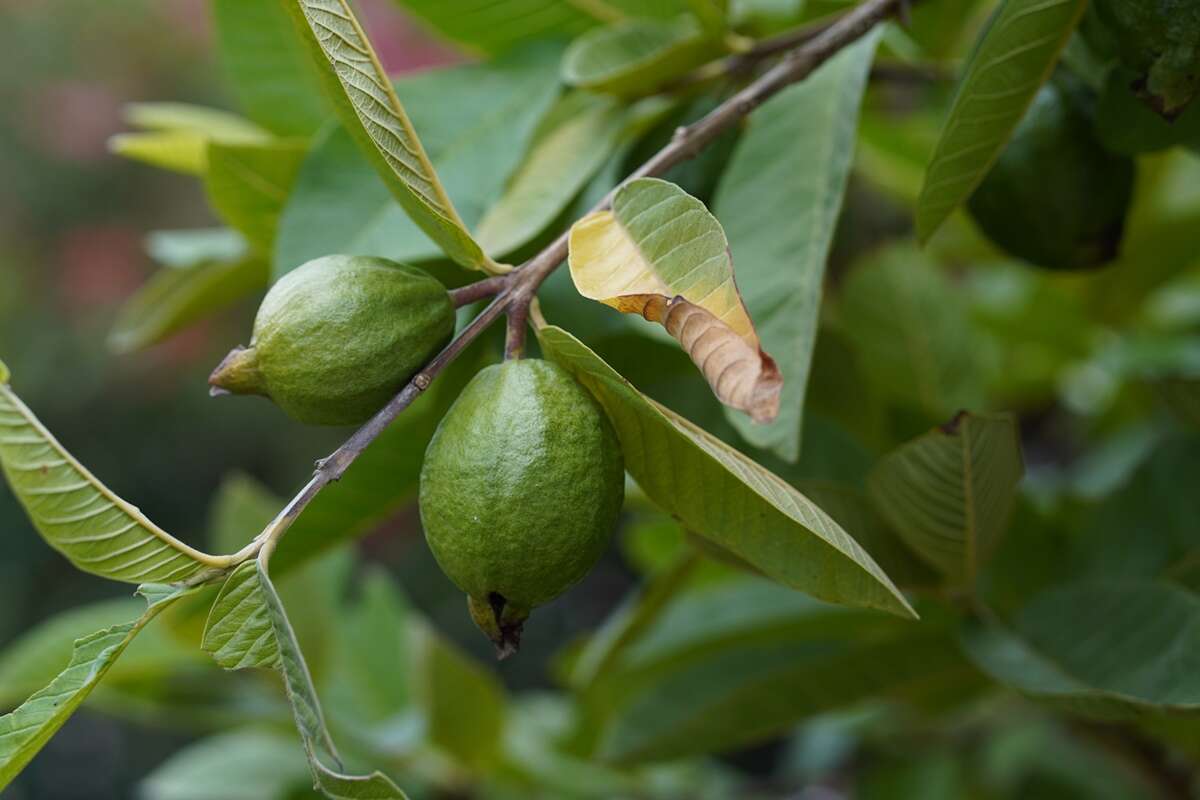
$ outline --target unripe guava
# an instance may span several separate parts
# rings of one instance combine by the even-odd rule
[[[517,648],[523,623],[532,609],[551,600],[587,575],[608,545],[624,496],[623,457],[613,428],[596,400],[563,369],[548,361],[527,358],[486,367],[466,387],[441,422],[428,447],[420,480],[420,514],[429,546],[443,571],[468,596],[470,615],[496,645],[501,658]]]
[[[452,301],[441,283],[418,268],[379,258],[333,255],[310,261],[281,278],[266,295],[257,313],[250,347],[234,349],[209,378],[215,393],[259,394],[269,397],[291,417],[304,423],[334,425],[362,423],[380,409],[453,335],[455,317]]]
[[[1052,82],[1042,88],[1006,148],[968,202],[969,211],[985,234],[999,247],[1028,262],[1051,269],[1085,269],[1100,266],[1118,256],[1135,176],[1134,160],[1108,152],[1095,136],[1088,99],[1079,89]]]
[[[1123,64],[1137,74],[1137,90],[1154,108],[1167,117],[1175,117],[1200,91],[1200,4],[1193,0],[1095,0],[1092,6],[1095,16],[1107,30],[1107,38],[1112,41]]]

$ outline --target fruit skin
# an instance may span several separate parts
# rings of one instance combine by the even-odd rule
[[[307,262],[275,283],[258,309],[250,347],[235,349],[209,378],[216,392],[267,395],[291,417],[305,423],[333,425],[362,423],[380,409],[452,337],[455,321],[453,303],[442,284],[420,269],[380,258],[333,255]]]
[[[1103,24],[1123,64],[1138,74],[1138,91],[1154,108],[1167,117],[1175,117],[1200,91],[1200,5],[1193,0],[1095,0],[1093,6],[1095,17]]]
[[[1097,267],[1112,260],[1118,253],[1134,185],[1135,169],[1133,159],[1108,152],[1097,140],[1092,124],[1088,98],[1079,89],[1052,82],[1042,88],[1006,148],[968,202],[969,211],[985,234],[999,247],[1028,262],[1051,269],[1085,269]]]
[[[474,377],[444,417],[428,447],[420,481],[420,514],[429,546],[443,571],[468,595],[471,615],[504,656],[516,650],[522,623],[532,609],[556,597],[587,574],[605,550],[622,505],[624,493],[623,457],[613,428],[596,400],[562,368],[545,360],[525,359],[489,366]]]

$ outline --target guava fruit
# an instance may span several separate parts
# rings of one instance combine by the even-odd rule
[[[618,440],[603,410],[589,392],[560,367],[545,360],[525,359],[489,366],[475,376],[443,418],[428,447],[420,479],[419,506],[427,541],[442,570],[467,595],[470,614],[503,658],[517,649],[523,624],[532,609],[556,597],[587,575],[608,545],[624,496],[623,459]]]
[[[1137,84],[1139,92],[1148,103],[1166,117],[1175,117],[1200,91],[1200,4],[1193,0],[1096,0],[1092,5],[1095,15],[1106,28],[1122,63],[1138,75]]]
[[[969,201],[968,209],[986,236],[1006,252],[1033,264],[1051,269],[1086,269],[1101,266],[1118,256],[1134,182],[1135,170],[1133,159],[1108,152],[1098,140],[1092,122],[1089,96],[1079,87],[1053,80],[1041,89],[1009,143]]]
[[[310,261],[284,276],[270,289],[257,312],[250,347],[234,349],[209,377],[214,393],[257,394],[269,397],[292,418],[305,423],[330,425],[357,424],[367,420],[404,386],[411,376],[448,342],[454,331],[455,316],[452,301],[441,283],[420,269],[380,258],[333,255]]]

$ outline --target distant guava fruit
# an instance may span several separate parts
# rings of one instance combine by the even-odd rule
[[[1135,176],[1133,159],[1108,152],[1095,136],[1088,99],[1076,89],[1051,82],[1042,88],[1006,148],[968,202],[969,211],[988,238],[1005,251],[1032,264],[1051,269],[1086,269],[1101,266],[1118,256]]]
[[[624,498],[623,457],[612,426],[596,400],[563,369],[548,361],[527,358],[486,367],[467,386],[441,422],[428,447],[420,480],[420,514],[429,546],[443,571],[467,595],[471,616],[504,658],[517,649],[524,621],[532,609],[553,599],[588,574],[607,546]]]
[[[250,347],[234,349],[209,377],[214,393],[257,394],[269,397],[292,418],[305,423],[331,425],[362,423],[379,410],[453,335],[455,317],[452,301],[441,283],[418,268],[378,258],[334,255],[310,261],[284,276],[269,291],[257,312]]]
[[[1149,104],[1165,116],[1174,118],[1200,91],[1200,4],[1194,0],[1095,0],[1093,7],[1096,16],[1106,28],[1123,64],[1137,74],[1137,91]]]

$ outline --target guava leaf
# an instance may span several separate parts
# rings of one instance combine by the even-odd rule
[[[1200,641],[1200,599],[1182,588],[1161,581],[1108,579],[1075,582],[1050,588],[1038,595],[1018,614],[1012,630],[977,624],[964,632],[965,651],[977,665],[995,679],[1033,697],[1084,715],[1111,718],[1140,717],[1157,710],[1193,714],[1200,709],[1200,674],[1193,666]]]
[[[171,536],[142,515],[138,509],[114,494],[64,449],[5,382],[0,387],[0,464],[13,492],[46,542],[69,559],[78,569],[110,579],[129,582],[180,582],[208,568],[224,568],[229,560],[200,552]]]
[[[605,162],[615,147],[623,129],[626,116],[618,104],[602,97],[575,91],[563,97],[543,122],[524,161],[512,177],[503,195],[489,210],[477,227],[477,237],[485,250],[497,258],[509,254],[544,230],[580,191]]]
[[[603,405],[617,432],[623,448],[626,469],[650,499],[692,531],[740,557],[776,581],[829,602],[880,609],[904,616],[916,616],[906,599],[865,551],[827,514],[784,481],[693,424],[641,394],[580,341],[561,329],[550,325],[538,331],[545,354],[575,375]]]
[[[506,181],[520,163],[542,119],[561,90],[553,69],[561,54],[560,46],[543,44],[528,47],[486,63],[440,68],[403,76],[394,85],[411,110],[411,119],[448,194],[452,196],[463,221],[473,228],[501,195]],[[441,257],[441,250],[404,211],[344,128],[332,125],[319,133],[301,169],[281,222],[272,266],[276,279],[304,262],[331,252],[382,256],[401,261],[423,261]]]
[[[312,678],[281,600],[267,572],[267,550],[259,558],[241,565],[229,576],[211,610],[202,645],[226,669],[265,667],[277,669],[282,676],[286,692],[310,767],[315,786],[330,798],[369,798],[373,800],[405,800],[406,796],[389,778],[379,772],[363,776],[341,774],[341,759],[329,733]],[[326,760],[332,760],[338,769],[327,767]]]
[[[930,622],[918,631],[898,620],[821,604],[759,578],[742,577],[694,587],[675,596],[657,616],[582,693],[583,702],[600,720],[599,756],[608,761],[629,764],[724,751],[775,736],[804,718],[870,698],[884,697],[930,704],[972,682],[972,671],[958,651],[952,634]]]
[[[140,782],[137,796],[144,800],[276,800],[299,797],[298,791],[305,789],[310,780],[305,758],[297,746],[296,738],[277,731],[249,728],[212,735],[187,745],[173,754]]]
[[[280,664],[279,648],[259,579],[257,565],[253,560],[238,567],[225,581],[210,611],[200,647],[222,667],[231,670],[256,667],[261,668],[278,668]]]
[[[727,30],[729,10],[729,0],[689,0],[688,4],[692,12],[707,32],[713,35],[721,35]]]
[[[928,255],[905,243],[887,248],[853,267],[842,288],[836,323],[855,348],[861,368],[873,392],[925,413],[929,421],[944,419],[960,409],[977,406],[985,400],[984,384],[989,342],[981,339],[968,316],[960,295]]]
[[[701,370],[717,397],[726,405],[746,412],[757,422],[771,421],[777,415],[783,379],[773,360],[762,350],[757,334],[734,281],[733,264],[721,225],[700,202],[669,182],[644,177],[624,185],[614,197],[612,210],[591,213],[570,228],[569,269],[577,290],[584,296],[662,324],[681,345]]]
[[[554,0],[496,0],[482,4],[476,0],[395,0],[398,5],[444,37],[486,54],[495,55],[512,51],[514,46],[536,39],[571,38],[600,22],[620,18],[620,12],[603,3]]]
[[[301,141],[277,140],[268,144],[230,144],[210,143],[208,147],[205,186],[210,205],[224,221],[242,234],[258,253],[268,256],[272,251],[279,219],[307,151],[307,144]]]
[[[129,353],[157,344],[196,321],[207,317],[268,285],[270,267],[262,258],[252,257],[230,261],[216,261],[198,265],[188,269],[164,268],[159,270],[123,304],[109,334],[108,345],[115,353]]]
[[[800,84],[781,92],[750,116],[712,202],[736,258],[738,284],[767,351],[773,355],[786,379],[781,391],[781,415],[768,425],[751,424],[743,415],[726,414],[747,442],[772,451],[793,462],[800,456],[802,417],[823,291],[825,268],[852,161],[859,108],[878,40],[876,33],[849,47]]]
[[[69,664],[49,685],[32,696],[12,712],[0,718],[0,790],[4,789],[23,769],[80,706],[140,631],[166,607],[192,590],[169,587],[147,587],[139,591],[147,600],[148,606],[141,616],[133,621],[115,625],[77,640]]]
[[[576,39],[564,55],[561,75],[566,84],[589,90],[624,96],[653,94],[654,89],[702,64],[720,52],[719,46],[692,17],[685,16],[674,20],[630,19],[592,30]]]
[[[225,111],[180,103],[135,103],[125,107],[126,122],[144,132],[118,134],[110,138],[109,147],[116,154],[162,168],[191,175],[203,175],[207,169],[207,147],[212,142],[235,144],[262,144],[270,141],[270,133],[249,121]]]
[[[1004,147],[1043,82],[1049,77],[1058,57],[1087,6],[1086,0],[1005,0],[982,33],[967,64],[938,143],[929,164],[916,211],[916,223],[919,240],[926,242],[954,210],[972,194]]]
[[[465,225],[444,188],[375,51],[346,0],[287,0],[287,5],[317,64],[343,125],[355,139],[395,197],[412,219],[450,258],[464,267],[490,272],[501,272],[502,268],[486,256]]]
[[[174,269],[187,269],[216,261],[228,262],[243,259],[248,255],[248,244],[240,233],[229,228],[215,228],[161,230],[153,231],[146,235],[144,243],[145,251],[151,258],[162,266]]]
[[[278,0],[214,0],[212,7],[220,59],[235,94],[246,114],[258,124],[281,136],[306,136],[312,134],[332,113],[325,100],[318,75],[311,60],[295,36],[291,19]]]
[[[931,565],[956,580],[971,584],[1004,532],[1024,470],[1016,420],[1010,415],[980,415],[962,412],[947,424],[936,428],[881,458],[868,477],[869,494],[879,511],[911,549]]]

